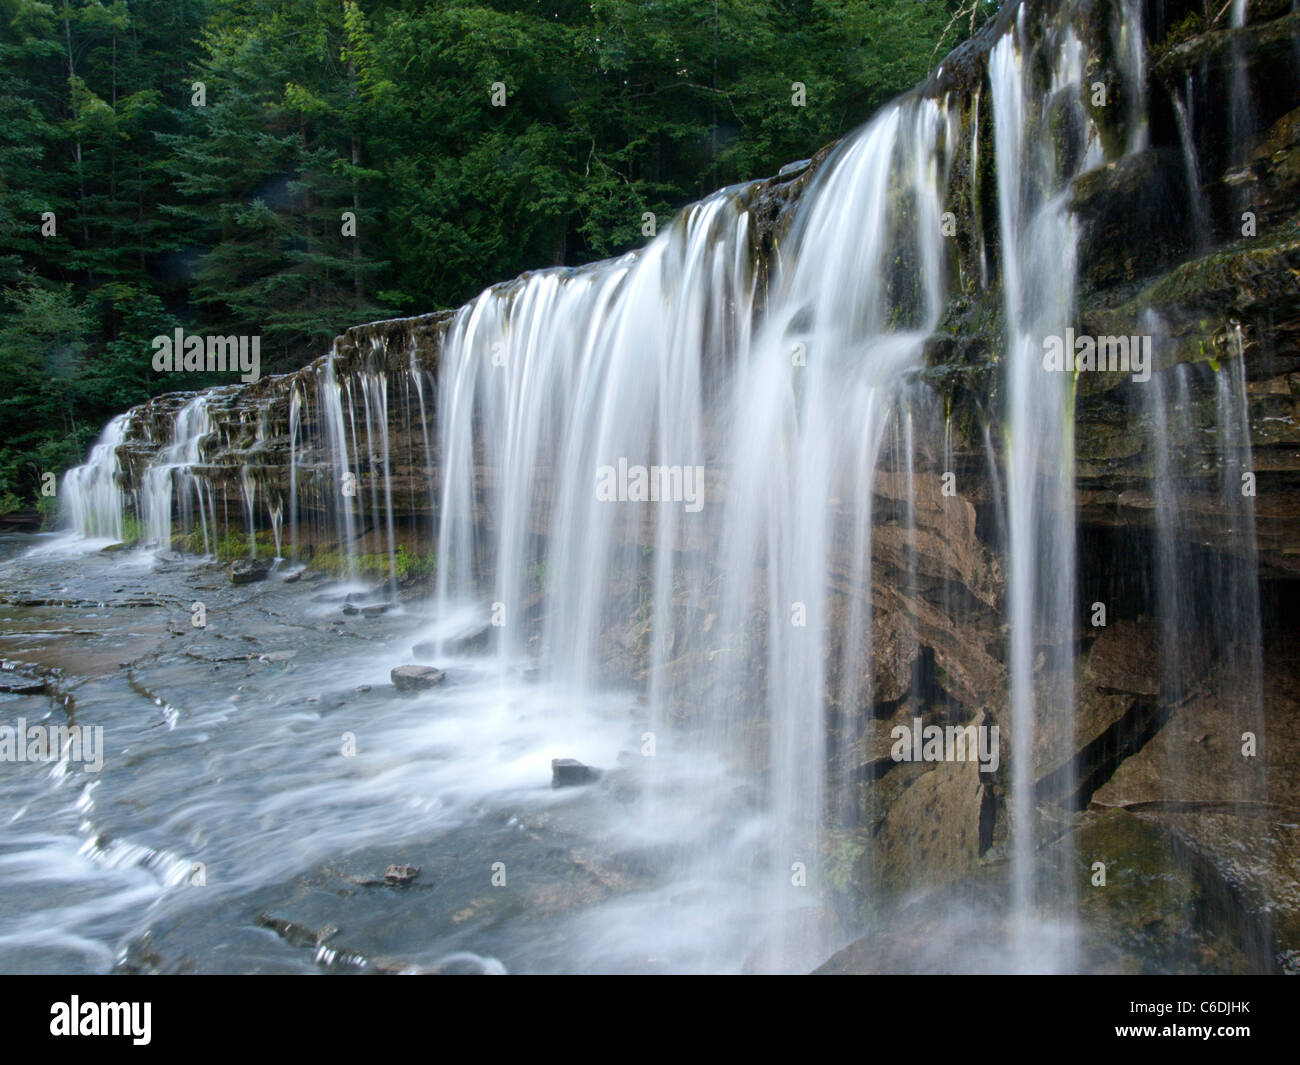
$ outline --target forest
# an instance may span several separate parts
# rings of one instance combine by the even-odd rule
[[[941,55],[991,13],[946,0],[212,0],[0,0],[0,369],[7,384],[0,398],[0,514],[38,506],[47,522],[55,517],[50,476],[79,461],[110,414],[178,386],[177,377],[152,371],[150,339],[176,331],[260,337],[264,374],[294,369],[322,352],[344,328],[360,322],[457,306],[490,284],[530,269],[589,262],[635,248],[685,205],[716,188],[769,175],[860,125],[880,104],[921,80]],[[183,388],[226,380],[195,376]]]

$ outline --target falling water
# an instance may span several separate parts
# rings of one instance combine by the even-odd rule
[[[170,548],[172,543],[173,514],[178,517],[185,532],[194,527],[193,517],[197,510],[198,526],[202,532],[205,554],[210,548],[211,536],[207,517],[211,509],[210,501],[205,498],[207,484],[193,469],[201,462],[200,449],[211,429],[208,394],[201,394],[185,404],[176,414],[168,444],[162,447],[145,472],[140,493],[141,516],[146,540],[162,548]]]
[[[1229,141],[1230,162],[1241,165],[1245,160],[1251,140],[1255,134],[1257,121],[1250,93],[1251,88],[1247,65],[1246,43],[1240,34],[1233,38],[1231,53],[1232,65],[1230,78]],[[1248,16],[1248,0],[1231,0],[1230,27],[1240,32],[1246,25]]]
[[[1206,249],[1210,239],[1209,214],[1203,189],[1199,162],[1196,150],[1190,109],[1191,91],[1191,79],[1189,75],[1186,96],[1188,103],[1177,93],[1173,94],[1175,117],[1182,149],[1184,168],[1184,179],[1191,211],[1194,234],[1194,246],[1198,251]]]
[[[88,538],[108,538],[115,541],[122,540],[125,498],[120,481],[122,470],[118,451],[124,441],[130,425],[130,414],[123,414],[112,419],[106,426],[91,451],[85,464],[69,470],[63,480],[62,495],[67,504],[69,521],[75,533]]]
[[[345,414],[344,385],[336,379],[333,359],[326,361],[324,379],[320,386],[318,399],[330,448],[329,476],[331,481],[328,491],[334,502],[333,510],[337,524],[337,541],[346,553],[348,577],[356,579],[358,571],[356,558],[358,529],[356,512],[351,502],[358,494],[356,464],[350,442],[355,436],[350,431],[355,421]]]
[[[1060,145],[1043,133],[1056,116],[1073,114],[1080,137],[1089,129],[1082,112],[1082,47],[1068,26],[1050,54],[1054,60],[1051,89],[1040,108],[1034,109],[1020,34],[1008,34],[994,47],[990,67],[996,122],[1004,297],[1008,327],[1008,405],[1005,428],[1007,457],[1009,666],[1011,687],[1013,904],[1018,917],[1015,931],[1022,956],[1030,952],[1028,918],[1035,905],[1035,853],[1041,841],[1034,798],[1036,735],[1051,714],[1058,746],[1046,759],[1059,764],[1071,746],[1072,696],[1071,658],[1075,623],[1072,404],[1071,375],[1045,376],[1042,365],[1043,338],[1064,336],[1072,315],[1077,237],[1075,224],[1064,203],[1066,188],[1074,174],[1102,162],[1094,137],[1081,144]],[[1048,906],[1059,915],[1070,907],[1063,864],[1053,888],[1059,895]],[[1059,157],[1076,160],[1072,168],[1060,173]]]
[[[1116,23],[1112,28],[1112,34],[1117,42],[1127,105],[1127,152],[1132,153],[1146,149],[1148,140],[1145,57],[1145,43],[1143,33],[1143,0],[1123,0],[1116,14]]]

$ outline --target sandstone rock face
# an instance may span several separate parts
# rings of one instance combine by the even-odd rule
[[[879,852],[885,886],[904,894],[921,878],[925,883],[941,886],[974,866],[989,842],[979,835],[987,820],[986,809],[991,807],[991,797],[974,763],[942,763],[919,776],[914,784],[904,790],[886,813],[879,835]]]

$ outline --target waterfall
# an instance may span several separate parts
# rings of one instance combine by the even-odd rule
[[[1199,251],[1206,249],[1210,239],[1209,214],[1202,186],[1200,167],[1195,145],[1192,114],[1190,113],[1192,94],[1189,76],[1186,98],[1174,93],[1173,103],[1184,163],[1184,179],[1191,209],[1195,248]]]
[[[1069,198],[1078,177],[1148,147],[1142,4],[1124,0],[1110,28],[1126,115],[1122,145],[1108,156],[1092,110],[1089,56],[1067,9],[1030,30],[1028,4],[1004,13],[987,57],[987,80],[967,100],[934,84],[892,103],[819,162],[779,229],[768,261],[757,255],[755,225],[766,182],[731,186],[688,208],[643,248],[605,263],[537,271],[490,288],[439,324],[436,372],[378,340],[358,353],[335,352],[272,393],[251,451],[282,433],[290,456],[283,484],[262,484],[258,463],[245,454],[237,476],[251,554],[263,510],[279,557],[333,544],[351,581],[375,577],[366,559],[381,557],[384,594],[395,597],[403,531],[396,512],[431,513],[419,535],[434,548],[429,634],[440,660],[470,623],[491,628],[490,674],[509,708],[513,681],[536,670],[569,721],[610,705],[633,706],[628,742],[645,756],[641,817],[648,837],[687,799],[693,814],[674,824],[678,880],[712,893],[720,921],[758,923],[762,938],[746,965],[766,972],[807,969],[843,943],[824,902],[834,835],[878,829],[877,797],[861,786],[897,707],[942,721],[920,679],[884,696],[876,666],[885,646],[919,664],[928,610],[964,620],[950,580],[921,566],[918,540],[970,525],[951,418],[927,376],[927,353],[958,286],[1000,292],[1004,345],[991,359],[998,409],[979,434],[1006,590],[983,605],[1005,615],[1006,703],[962,724],[999,720],[1009,741],[1004,856],[1011,865],[1012,968],[1075,966],[1073,857],[1068,840],[1047,860],[1041,852],[1066,831],[1045,819],[1037,782],[1052,769],[1061,794],[1073,796],[1075,658],[1085,616],[1076,587],[1075,374],[1044,370],[1046,339],[1074,335],[1081,235]],[[1194,434],[1181,366],[1141,393],[1161,492],[1155,501],[1156,597],[1165,625],[1166,695],[1177,695],[1197,653],[1174,635],[1194,607],[1185,596],[1188,488],[1195,475],[1165,441]],[[210,393],[176,411],[168,442],[154,451],[136,489],[147,541],[170,546],[176,521],[213,552],[228,524],[203,463],[214,425]],[[1232,481],[1251,465],[1240,335],[1234,357],[1216,372],[1216,432],[1232,453],[1214,490],[1235,562],[1213,579],[1248,647],[1259,648],[1253,509]],[[122,460],[131,420],[121,415],[63,484],[73,526],[82,536],[123,537]],[[945,224],[959,157],[968,172],[976,275],[961,279]],[[1209,238],[1187,97],[1173,100],[1199,242]],[[1243,727],[1260,728],[1258,672],[1242,700]],[[658,918],[685,940],[699,915],[667,908]],[[994,198],[998,225],[985,233],[980,203]],[[989,155],[996,180],[986,189],[977,171]],[[696,959],[702,968],[733,963],[721,956]]]
[[[171,548],[173,532],[173,513],[179,518],[182,529],[187,532],[194,528],[194,515],[197,508],[198,526],[202,533],[205,554],[209,551],[214,531],[209,528],[210,499],[206,497],[207,485],[193,469],[201,462],[200,447],[212,428],[208,410],[210,398],[207,394],[201,394],[188,402],[176,413],[167,445],[161,448],[145,472],[140,493],[141,518],[146,540],[162,548]]]
[[[716,690],[729,694],[708,712],[702,745],[712,751],[732,751],[768,772],[771,832],[764,876],[778,915],[792,904],[791,867],[819,863],[819,825],[826,799],[823,710],[830,582],[839,578],[855,589],[853,630],[867,629],[872,492],[887,429],[902,415],[910,432],[913,379],[942,306],[941,200],[947,174],[940,140],[948,118],[934,100],[909,100],[890,108],[827,162],[792,233],[758,331],[751,335],[755,282],[747,245],[747,188],[727,189],[692,209],[642,252],[595,269],[541,272],[488,292],[458,314],[444,345],[438,407],[443,461],[438,615],[475,596],[474,572],[494,575],[483,592],[506,618],[499,647],[503,664],[523,651],[519,627],[508,622],[524,612],[544,573],[547,617],[539,653],[553,679],[582,695],[601,683],[596,642],[620,594],[610,571],[639,573],[652,648],[647,686],[649,730],[660,733],[700,677],[673,673],[688,641],[710,647]],[[600,498],[599,471],[635,467],[673,471],[686,484],[700,470],[698,507],[682,494],[640,504]],[[705,632],[683,626],[683,618],[703,618],[698,596],[704,581],[718,582],[716,618]],[[912,260],[893,294],[877,282],[900,244]],[[746,645],[758,612],[768,615],[767,647]],[[890,196],[897,191],[909,200],[910,219],[890,218]],[[745,681],[754,669],[770,679],[761,693]],[[765,719],[768,739],[754,747],[752,730]],[[486,536],[473,516],[480,505],[490,516]]]
[[[125,497],[121,483],[122,470],[119,453],[130,425],[130,414],[122,414],[115,417],[106,425],[85,464],[70,469],[63,479],[61,490],[71,528],[80,536],[94,539],[105,538],[115,541],[122,540]]]
[[[1236,33],[1232,41],[1231,68],[1229,83],[1230,98],[1229,117],[1229,157],[1232,164],[1240,166],[1246,162],[1249,146],[1256,133],[1256,117],[1251,95],[1251,87],[1247,64],[1245,43],[1240,32],[1246,27],[1248,16],[1248,0],[1232,0],[1230,16],[1230,26]],[[1243,209],[1249,205],[1239,194],[1236,198],[1238,208]]]
[[[1053,59],[1051,91],[1036,109],[1026,78],[1025,45],[1018,30],[1003,37],[993,49],[990,66],[997,147],[1004,299],[1008,332],[1006,439],[1007,466],[1009,663],[1011,688],[1012,765],[1013,905],[1021,920],[1015,931],[1025,952],[1030,933],[1024,922],[1034,907],[1034,855],[1040,840],[1033,789],[1041,758],[1035,740],[1045,714],[1056,716],[1056,748],[1044,760],[1059,763],[1072,744],[1072,660],[1075,623],[1072,404],[1071,375],[1054,380],[1042,371],[1043,338],[1064,335],[1073,310],[1078,231],[1064,201],[1070,179],[1103,161],[1083,108],[1082,47],[1068,24],[1049,55]],[[1061,145],[1048,135],[1047,126],[1062,116],[1075,118],[1076,143]],[[1071,904],[1068,896],[1055,900],[1054,909],[1063,914]],[[1078,161],[1062,172],[1058,155]],[[1048,669],[1039,668],[1038,656],[1046,656]]]

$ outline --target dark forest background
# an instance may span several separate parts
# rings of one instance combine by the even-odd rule
[[[642,244],[642,212],[654,211],[661,226],[682,206],[723,185],[770,174],[863,123],[882,102],[914,85],[976,22],[955,0],[250,0],[0,0],[0,514],[39,502],[40,475],[78,462],[109,416],[181,381],[152,371],[150,339],[173,330],[261,336],[263,374],[294,368],[323,352],[343,328],[366,320],[459,305],[489,284],[534,267],[588,262]],[[792,106],[792,81],[806,85],[806,107]],[[492,84],[505,83],[506,107],[492,106]],[[342,233],[348,210],[356,216],[355,237]]]

